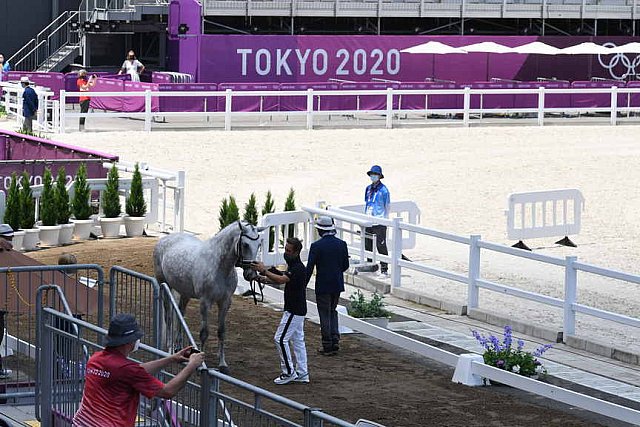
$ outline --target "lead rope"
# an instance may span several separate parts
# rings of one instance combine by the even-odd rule
[[[9,284],[13,289],[21,302],[30,308],[34,306],[31,304],[23,297],[18,288],[15,280],[15,276],[11,268],[7,268],[7,275]],[[42,297],[43,306],[46,306],[47,295],[45,292]],[[5,303],[5,308],[7,308],[8,302],[8,297]]]
[[[256,284],[257,282],[260,293],[261,297],[260,298],[260,302],[264,302],[264,295],[263,291],[265,284],[262,283],[255,279],[253,279],[249,282],[255,306],[258,302],[256,290]]]

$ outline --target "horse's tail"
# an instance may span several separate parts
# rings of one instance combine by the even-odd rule
[[[154,273],[155,277],[159,283],[166,282],[162,268],[162,261],[164,249],[165,245],[162,244],[162,238],[154,247],[153,255]]]

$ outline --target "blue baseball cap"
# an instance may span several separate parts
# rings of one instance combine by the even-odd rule
[[[369,171],[368,170],[367,175],[375,174],[379,175],[381,179],[385,177],[384,176],[382,172],[382,168],[378,165],[373,165]]]

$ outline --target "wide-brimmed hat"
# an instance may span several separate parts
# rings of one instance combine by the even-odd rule
[[[0,236],[6,237],[10,237],[14,236],[14,231],[10,225],[8,224],[0,224]]]
[[[335,231],[335,226],[332,219],[330,217],[326,216],[321,216],[319,217],[318,217],[315,223],[315,227],[320,230],[329,231]]]
[[[385,177],[384,176],[382,172],[382,168],[378,165],[373,165],[367,173],[367,175],[375,174],[379,175],[381,179]]]
[[[108,347],[114,347],[129,343],[141,338],[144,335],[133,315],[129,314],[117,314],[111,321],[109,327],[107,338],[105,346]]]
[[[20,83],[24,83],[28,84],[32,83],[29,79],[29,77],[27,76],[22,76],[20,79]]]

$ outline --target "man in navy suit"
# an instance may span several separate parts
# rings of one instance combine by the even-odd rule
[[[346,243],[335,236],[336,232],[332,219],[326,216],[322,216],[317,219],[315,226],[318,230],[321,238],[312,244],[309,251],[307,267],[307,282],[316,268],[316,274],[315,291],[317,308],[319,313],[322,339],[322,348],[317,351],[326,356],[334,355],[339,349],[340,334],[339,330],[337,309],[340,293],[344,291],[344,281],[343,272],[349,268],[349,257]]]

